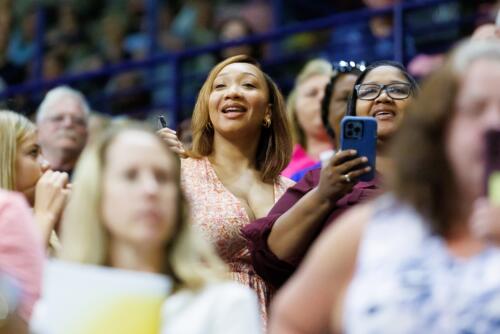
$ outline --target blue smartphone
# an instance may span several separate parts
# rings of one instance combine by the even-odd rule
[[[372,117],[367,117],[345,116],[341,122],[341,149],[344,150],[355,149],[357,152],[357,156],[365,156],[368,160],[366,166],[371,166],[371,171],[360,176],[359,180],[364,182],[371,181],[375,175],[377,136],[377,121]]]

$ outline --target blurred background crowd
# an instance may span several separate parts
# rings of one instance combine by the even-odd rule
[[[444,52],[457,40],[472,33],[476,26],[494,20],[496,13],[496,2],[491,0],[471,1],[447,1],[405,11],[402,27],[391,14],[366,20],[362,13],[366,9],[375,10],[398,3],[392,0],[318,1],[313,4],[303,0],[285,1],[247,0],[232,1],[218,0],[205,1],[123,0],[110,2],[69,0],[21,1],[1,0],[0,82],[3,92],[13,85],[34,84],[80,74],[81,78],[67,82],[84,93],[91,103],[92,109],[109,114],[130,114],[144,119],[151,112],[174,112],[177,117],[170,117],[171,127],[189,116],[200,81],[217,61],[228,55],[245,52],[264,62],[264,67],[277,81],[286,94],[292,87],[294,75],[308,58],[320,56],[331,61],[350,60],[369,62],[373,60],[394,58],[395,36],[402,29],[403,38],[399,60],[406,64],[411,63],[410,70],[417,76],[425,75],[437,60],[435,55]],[[48,84],[9,92],[0,97],[3,103],[27,114],[33,114],[46,89],[52,85]],[[220,42],[283,30],[288,27],[297,27],[272,39],[255,39],[251,45],[239,45],[230,49],[214,48],[190,54],[190,50]],[[346,18],[319,25],[310,23],[344,13],[354,13]],[[113,66],[141,60],[146,62],[136,66],[126,66],[113,70]],[[183,51],[188,51],[175,63],[169,56]],[[425,4],[425,1],[401,1],[407,4]]]

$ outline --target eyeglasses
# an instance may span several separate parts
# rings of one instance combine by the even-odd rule
[[[60,124],[62,123],[68,118],[72,124],[83,127],[87,125],[87,121],[86,118],[78,117],[70,115],[58,114],[60,115],[51,116],[47,117],[47,120],[51,123],[56,124]]]
[[[373,100],[379,97],[382,91],[385,91],[388,96],[395,100],[401,100],[405,99],[409,97],[411,93],[411,88],[410,84],[406,83],[392,83],[387,85],[377,84],[362,84],[354,85],[357,93],[357,97],[362,100]]]
[[[354,61],[346,61],[342,60],[338,62],[333,64],[333,68],[340,73],[349,73],[356,69],[362,72],[366,69],[365,63],[363,62],[357,63]]]

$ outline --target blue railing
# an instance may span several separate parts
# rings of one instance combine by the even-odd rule
[[[191,110],[194,100],[192,96],[186,97],[183,91],[186,82],[197,82],[202,83],[206,73],[186,74],[181,66],[187,61],[202,55],[211,54],[228,47],[246,44],[254,44],[271,43],[276,50],[278,46],[277,42],[296,34],[320,30],[367,20],[375,16],[392,14],[394,18],[394,59],[404,63],[405,57],[405,14],[409,11],[431,7],[447,3],[456,3],[456,0],[423,0],[400,2],[395,5],[376,10],[363,9],[351,12],[339,13],[323,18],[275,29],[269,32],[248,37],[240,40],[215,44],[169,53],[159,53],[156,43],[156,27],[155,10],[157,0],[148,0],[148,13],[150,17],[148,31],[150,37],[149,58],[142,60],[127,61],[95,71],[65,76],[54,80],[46,81],[42,80],[42,48],[45,20],[43,8],[39,7],[37,59],[34,72],[36,76],[33,81],[20,85],[12,86],[0,93],[0,100],[4,100],[17,95],[29,95],[34,96],[55,86],[63,84],[72,85],[104,77],[108,77],[135,70],[151,70],[161,65],[169,65],[172,71],[170,78],[163,78],[159,81],[151,80],[147,82],[146,89],[162,87],[170,90],[171,101],[165,105],[152,107],[160,107],[167,110],[170,126],[175,126],[183,108],[187,104]],[[300,54],[275,54],[262,62],[265,69],[290,60],[310,56],[307,50]],[[105,94],[95,97],[90,97],[91,106],[101,105],[102,101],[109,101],[116,98],[116,94]],[[189,81],[185,79],[191,76]]]

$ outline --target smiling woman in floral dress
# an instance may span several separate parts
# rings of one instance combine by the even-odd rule
[[[291,151],[291,143],[290,134],[286,120],[284,100],[276,85],[258,66],[252,58],[240,55],[224,60],[213,68],[200,91],[193,114],[192,122],[193,134],[193,148],[182,161],[182,183],[186,194],[191,202],[193,221],[216,247],[219,255],[229,266],[232,278],[254,289],[258,293],[264,324],[267,317],[267,308],[272,291],[268,286],[254,271],[245,241],[240,232],[241,228],[257,218],[264,217],[283,193],[293,182],[278,175],[289,162]]]

